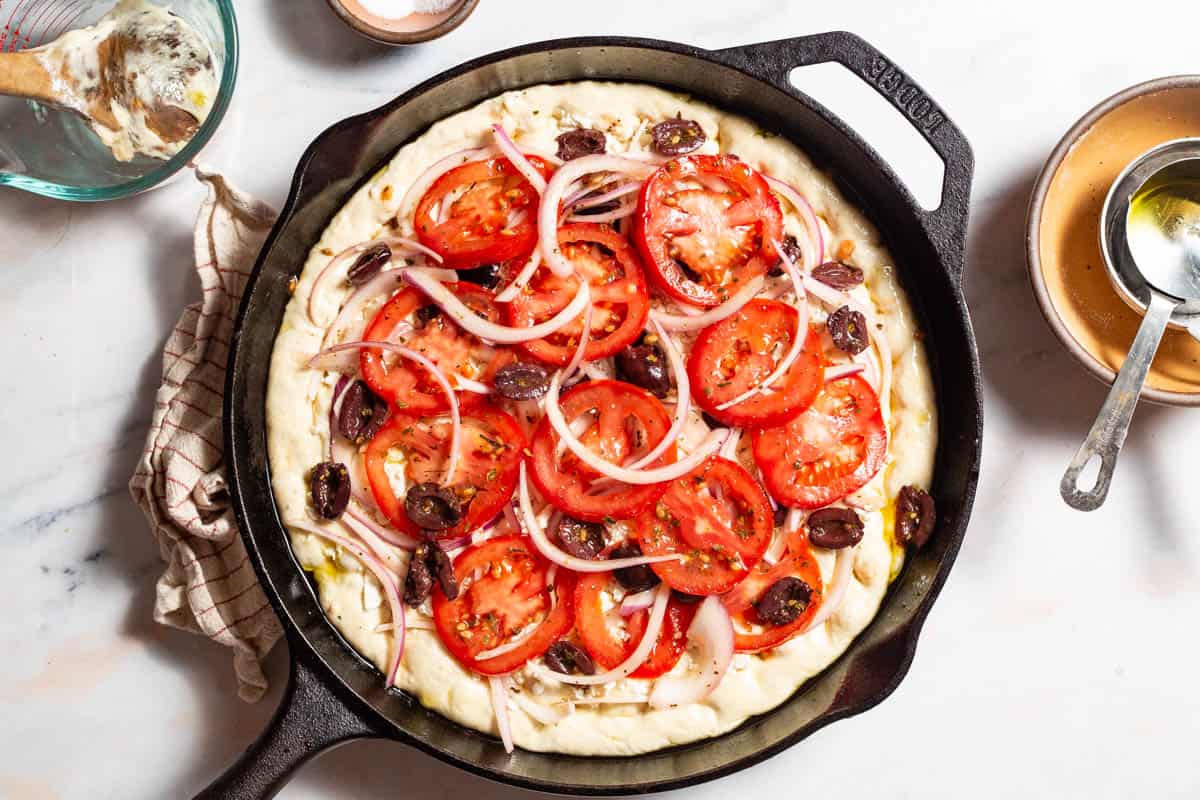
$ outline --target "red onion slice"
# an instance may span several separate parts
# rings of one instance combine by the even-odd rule
[[[550,617],[557,605],[557,587],[555,592],[551,593],[551,606],[545,617],[535,625],[530,626],[513,639],[496,647],[479,652],[473,657],[480,662],[509,653],[519,648],[540,629],[541,625]],[[553,585],[554,577],[548,570],[547,577],[547,583]],[[551,570],[556,569],[557,565],[551,565]]]
[[[490,675],[489,680],[491,699],[498,729],[505,751],[510,754],[515,750],[507,707],[508,685],[509,680],[507,676],[499,677]]]
[[[566,217],[566,222],[573,223],[589,222],[596,223],[609,223],[628,217],[635,213],[638,203],[634,197],[632,200],[626,199],[615,209],[608,211],[589,214],[582,214],[575,212]]]
[[[542,196],[546,190],[546,181],[541,174],[521,152],[515,143],[500,124],[493,124],[492,129],[494,133],[496,145],[505,157],[535,189]]]
[[[415,550],[419,543],[416,539],[403,532],[392,530],[380,524],[367,513],[349,505],[344,513],[347,519],[347,525],[362,535],[364,528],[375,536],[394,546],[407,551]]]
[[[347,273],[355,257],[369,248],[379,244],[386,244],[392,250],[401,249],[410,253],[417,253],[439,265],[443,260],[440,254],[417,241],[402,237],[384,237],[351,246],[333,257],[317,276],[310,290],[307,309],[310,320],[319,327],[326,324],[316,318],[315,304],[329,286],[337,281],[346,281]]]
[[[495,147],[490,146],[460,150],[452,153],[437,161],[417,177],[403,197],[397,209],[397,217],[406,216],[407,209],[414,208],[421,198],[437,179],[451,170],[466,163],[485,159],[494,156],[497,152]]]
[[[571,302],[549,320],[526,328],[516,328],[499,325],[477,315],[440,282],[423,269],[414,269],[409,271],[407,278],[410,284],[422,291],[463,329],[483,339],[500,344],[514,344],[543,338],[555,332],[578,317],[590,304],[590,290],[587,281],[580,281],[579,290]]]
[[[543,258],[552,272],[560,277],[566,277],[574,272],[574,265],[562,255],[558,240],[558,221],[562,199],[573,183],[586,175],[603,171],[632,176],[641,181],[657,169],[656,165],[614,155],[599,154],[580,157],[567,162],[556,171],[547,185],[538,210],[538,224],[539,242]]]
[[[863,363],[857,363],[844,364],[826,369],[824,379],[826,383],[861,373],[866,369]]]
[[[659,321],[667,330],[682,332],[697,331],[727,318],[738,312],[763,289],[766,280],[761,276],[756,276],[727,300],[719,305],[702,313],[677,315],[665,313],[657,309],[650,310],[650,318]]]
[[[858,547],[856,546],[842,549],[838,551],[833,574],[824,594],[821,605],[802,633],[807,633],[816,629],[832,616],[839,608],[845,597],[853,575],[853,566]]]
[[[639,667],[649,656],[657,642],[664,620],[667,607],[671,592],[670,587],[663,582],[654,590],[655,597],[644,633],[639,643],[627,659],[611,670],[591,675],[566,675],[554,673],[552,677],[559,682],[574,685],[599,685],[614,682],[627,677]]]
[[[553,725],[561,721],[574,711],[574,705],[571,701],[558,702],[551,706],[540,703],[519,692],[511,695],[517,706],[527,714],[530,718],[543,725]]]
[[[728,670],[734,654],[735,636],[732,621],[721,600],[715,596],[708,596],[701,604],[687,632],[689,646],[695,646],[693,673],[683,677],[664,677],[657,680],[648,700],[651,708],[674,708],[703,700],[715,690]]]
[[[563,202],[564,208],[572,208],[576,211],[593,207],[624,197],[629,194],[639,192],[644,184],[640,181],[630,181],[619,185],[611,190],[599,194],[588,196],[591,189],[582,190],[583,193],[575,197],[568,197]]]
[[[626,617],[630,616],[640,611],[650,608],[653,604],[655,597],[655,589],[648,589],[640,592],[628,594],[623,598],[619,608],[619,612],[621,616]]]
[[[591,337],[591,325],[594,307],[589,303],[584,312],[582,330],[576,349],[567,365],[562,371],[565,376],[564,380],[568,380],[574,376],[583,362],[586,350]]]
[[[495,301],[499,303],[508,303],[515,299],[518,294],[529,282],[541,263],[541,249],[535,249],[527,262],[521,270],[508,285],[495,296]]]
[[[742,429],[738,428],[730,428],[728,437],[722,445],[718,454],[723,458],[733,461],[737,461],[737,449],[741,439],[742,433]]]
[[[746,391],[732,399],[717,406],[717,410],[725,410],[758,394],[769,388],[790,369],[802,351],[808,332],[809,309],[803,279],[793,260],[789,257],[784,248],[775,240],[772,244],[780,258],[796,292],[796,307],[798,314],[795,335],[787,353],[772,372],[757,386]]]
[[[330,461],[338,461],[334,456],[335,442],[338,437],[338,420],[345,393],[353,382],[352,378],[344,374],[339,377],[332,394],[329,417],[329,443],[328,452]],[[341,462],[346,464],[349,468],[349,462]]]
[[[366,305],[372,300],[386,293],[389,296],[403,285],[404,269],[391,269],[382,271],[373,278],[356,289],[349,297],[327,329],[322,342],[323,349],[333,345],[341,333],[347,333],[347,338],[358,339],[367,321],[362,313]]]
[[[394,653],[391,658],[387,674],[387,686],[393,686],[400,666],[405,642],[405,617],[396,578],[384,564],[355,541],[327,529],[306,523],[290,522],[289,526],[317,536],[330,542],[353,554],[378,580],[388,601],[394,627]]]
[[[783,556],[786,550],[790,534],[798,530],[804,518],[804,512],[798,509],[789,509],[785,522],[783,532],[776,531],[772,540],[767,550],[764,554],[762,560],[770,566],[775,566]]]
[[[788,183],[770,176],[764,176],[770,187],[792,204],[801,218],[807,233],[807,241],[799,239],[802,259],[806,268],[810,270],[822,263],[825,257],[824,238],[816,215],[811,206],[797,188]]]
[[[538,521],[533,509],[528,484],[526,464],[523,460],[519,468],[518,503],[526,531],[534,545],[545,558],[554,564],[580,573],[595,573],[642,565],[681,560],[683,556],[679,554],[656,556],[645,556],[595,561],[578,558],[564,552],[551,542],[545,530]]]
[[[676,397],[675,412],[672,424],[665,436],[647,453],[628,466],[629,469],[641,469],[655,460],[678,440],[687,422],[691,409],[690,379],[682,356],[678,348],[659,321],[651,318],[650,324],[663,345],[673,377],[676,389]]]

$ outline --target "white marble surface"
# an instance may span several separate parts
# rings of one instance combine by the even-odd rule
[[[486,0],[468,24],[440,43],[403,51],[382,50],[343,31],[319,0],[242,0],[243,70],[219,166],[242,185],[279,204],[300,152],[317,132],[469,57],[521,42],[576,34],[637,34],[718,47],[839,28],[862,33],[918,79],[969,134],[978,162],[967,286],[986,372],[987,428],[983,478],[973,522],[957,566],[929,621],[909,677],[890,700],[863,716],[833,726],[762,766],[689,792],[689,799],[751,796],[824,797],[1195,797],[1200,791],[1193,755],[1200,728],[1195,621],[1200,613],[1193,473],[1200,436],[1197,411],[1141,407],[1106,508],[1089,517],[1070,511],[1057,498],[1058,477],[1102,400],[1103,390],[1061,351],[1037,313],[1023,270],[1023,215],[1033,177],[1059,134],[1094,101],[1135,81],[1196,69],[1192,5],[1164,1],[1143,21],[1135,4],[1116,11],[1068,2],[787,3],[765,0],[718,3],[618,0],[597,4]],[[181,306],[198,291],[189,270],[190,225],[201,190],[188,181],[145,197],[98,207],[70,206],[9,191],[0,194],[0,353],[7,365],[0,422],[0,578],[6,611],[0,623],[0,798],[188,798],[251,741],[271,713],[279,691],[253,707],[236,699],[228,652],[192,636],[158,628],[149,619],[158,555],[125,487],[147,426],[161,345]],[[282,797],[521,797],[394,744],[359,742],[306,766]],[[273,657],[270,674],[282,680],[286,653]]]

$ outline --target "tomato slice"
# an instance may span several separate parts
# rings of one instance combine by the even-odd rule
[[[523,292],[508,307],[508,324],[517,327],[528,327],[547,320],[567,306],[577,293],[581,274],[587,279],[591,290],[592,312],[589,341],[583,358],[588,361],[612,356],[633,342],[644,329],[649,310],[648,290],[636,252],[626,239],[609,226],[593,223],[580,223],[560,227],[558,235],[563,254],[577,269],[570,277],[559,278],[545,264],[539,268]],[[532,357],[546,363],[560,366],[568,364],[576,349],[584,324],[581,318],[548,337],[523,344],[522,349]]]
[[[724,424],[739,427],[760,427],[782,424],[810,406],[823,385],[824,367],[820,333],[814,326],[808,329],[803,348],[789,369],[764,393],[759,393],[723,410],[718,407],[757,386],[776,369],[791,347],[799,315],[795,308],[779,301],[760,299],[751,301],[737,313],[703,330],[697,338],[689,357],[687,366],[694,399],[705,411]]]
[[[575,587],[575,629],[584,647],[602,670],[611,670],[626,660],[641,641],[649,621],[650,610],[641,610],[627,617],[621,617],[617,608],[605,611],[604,592],[620,594],[621,589],[611,572],[581,574]],[[660,676],[673,668],[687,647],[687,631],[696,610],[696,604],[685,604],[672,596],[668,603],[663,625],[654,648],[646,660],[630,677],[648,679]]]
[[[743,283],[765,273],[777,260],[772,241],[782,241],[782,212],[764,177],[732,155],[695,155],[681,157],[665,164],[647,180],[640,195],[636,221],[635,238],[647,268],[662,290],[680,302],[707,307],[719,305]]]
[[[695,595],[720,594],[733,588],[759,562],[770,543],[773,532],[773,513],[766,495],[751,475],[739,465],[727,459],[714,457],[683,478],[673,481],[652,512],[643,513],[636,528],[642,549],[647,555],[684,553],[684,560],[655,564],[651,567],[669,585],[682,592]]]
[[[511,672],[544,653],[553,643],[570,631],[574,618],[574,573],[558,569],[553,585],[547,583],[547,574],[550,564],[520,536],[512,535],[491,539],[467,548],[453,563],[460,590],[456,600],[449,600],[439,588],[435,589],[432,600],[434,621],[439,637],[454,657],[467,668],[484,675],[498,675]],[[477,655],[510,642],[530,629],[536,626],[517,648],[481,661]]]
[[[805,629],[823,601],[823,585],[818,564],[812,553],[803,529],[789,536],[788,551],[773,567],[761,561],[743,581],[721,599],[734,621],[735,637],[736,652],[754,653],[780,645],[794,637]],[[759,618],[754,604],[776,581],[789,576],[803,580],[813,591],[808,607],[793,622],[780,626],[765,625]]]
[[[460,462],[450,484],[466,505],[466,512],[460,524],[438,533],[439,538],[450,539],[465,535],[492,519],[513,495],[526,442],[519,425],[510,415],[488,404],[481,404],[461,414]],[[395,413],[365,448],[364,461],[370,487],[377,506],[398,530],[420,536],[422,531],[406,516],[403,496],[397,496],[389,479],[387,464],[393,449],[402,452],[404,474],[409,484],[441,481],[448,455],[451,424],[448,417],[420,417]]]
[[[415,312],[428,303],[424,295],[412,287],[399,292],[381,307],[362,335],[366,341],[394,341],[427,356],[451,377],[456,374],[489,384],[498,368],[515,359],[510,350],[487,345],[473,335],[462,330],[445,314],[440,314],[416,327]],[[360,369],[365,380],[377,394],[393,403],[404,412],[419,415],[448,410],[448,401],[443,390],[422,366],[411,361],[373,349],[363,349],[360,355]],[[447,285],[467,306],[493,322],[499,321],[500,315],[491,291],[472,283],[460,282]],[[412,325],[412,331],[396,337],[396,329],[403,324]]]
[[[532,253],[537,240],[536,220],[539,197],[537,192],[506,158],[497,157],[467,163],[449,170],[434,182],[419,201],[414,212],[414,226],[418,239],[443,257],[445,267],[465,269],[489,263],[497,263]],[[531,163],[547,178],[553,171],[540,157],[527,156]]]
[[[669,432],[671,417],[660,401],[647,391],[619,380],[586,381],[562,395],[559,402],[568,424],[589,416],[593,422],[579,438],[590,450],[611,463],[622,464],[653,448]],[[534,432],[532,443],[532,477],[539,491],[547,501],[571,516],[588,521],[601,521],[606,518],[625,519],[633,517],[649,507],[666,491],[666,483],[639,486],[618,484],[608,481],[592,485],[600,475],[581,461],[568,449],[556,454],[560,439],[544,417]],[[648,466],[657,467],[672,463],[677,459],[673,445]]]
[[[887,434],[878,398],[871,386],[859,376],[850,376],[826,383],[811,407],[783,426],[756,431],[753,435],[753,453],[767,489],[778,502],[789,507],[811,509],[824,507],[859,489],[869,481],[885,463],[887,451]]]

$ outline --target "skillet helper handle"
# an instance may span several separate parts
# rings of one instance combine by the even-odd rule
[[[319,754],[354,739],[376,737],[381,734],[333,693],[302,658],[294,658],[287,688],[280,706],[266,730],[225,773],[197,795],[195,800],[267,800],[277,794],[300,767]]]
[[[866,83],[902,114],[909,123],[925,140],[944,163],[945,170],[940,205],[936,210],[920,210],[931,238],[961,280],[964,264],[965,243],[974,161],[972,150],[964,134],[921,87],[892,61],[864,39],[843,30],[731,48],[718,53],[731,66],[767,81],[792,96],[802,94],[789,80],[793,68],[831,62],[840,63]]]

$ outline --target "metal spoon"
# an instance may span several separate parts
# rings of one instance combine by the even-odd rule
[[[1106,197],[1101,220],[1101,245],[1110,277],[1123,298],[1145,314],[1133,343],[1089,434],[1075,455],[1060,484],[1061,497],[1075,509],[1089,511],[1101,507],[1107,495],[1118,455],[1124,442],[1143,384],[1163,335],[1169,326],[1185,328],[1200,340],[1200,139],[1182,139],[1162,144],[1139,157],[1117,178]],[[1098,477],[1090,489],[1082,489],[1077,483],[1087,464],[1097,457],[1101,460]],[[1172,201],[1150,201],[1174,196]]]

